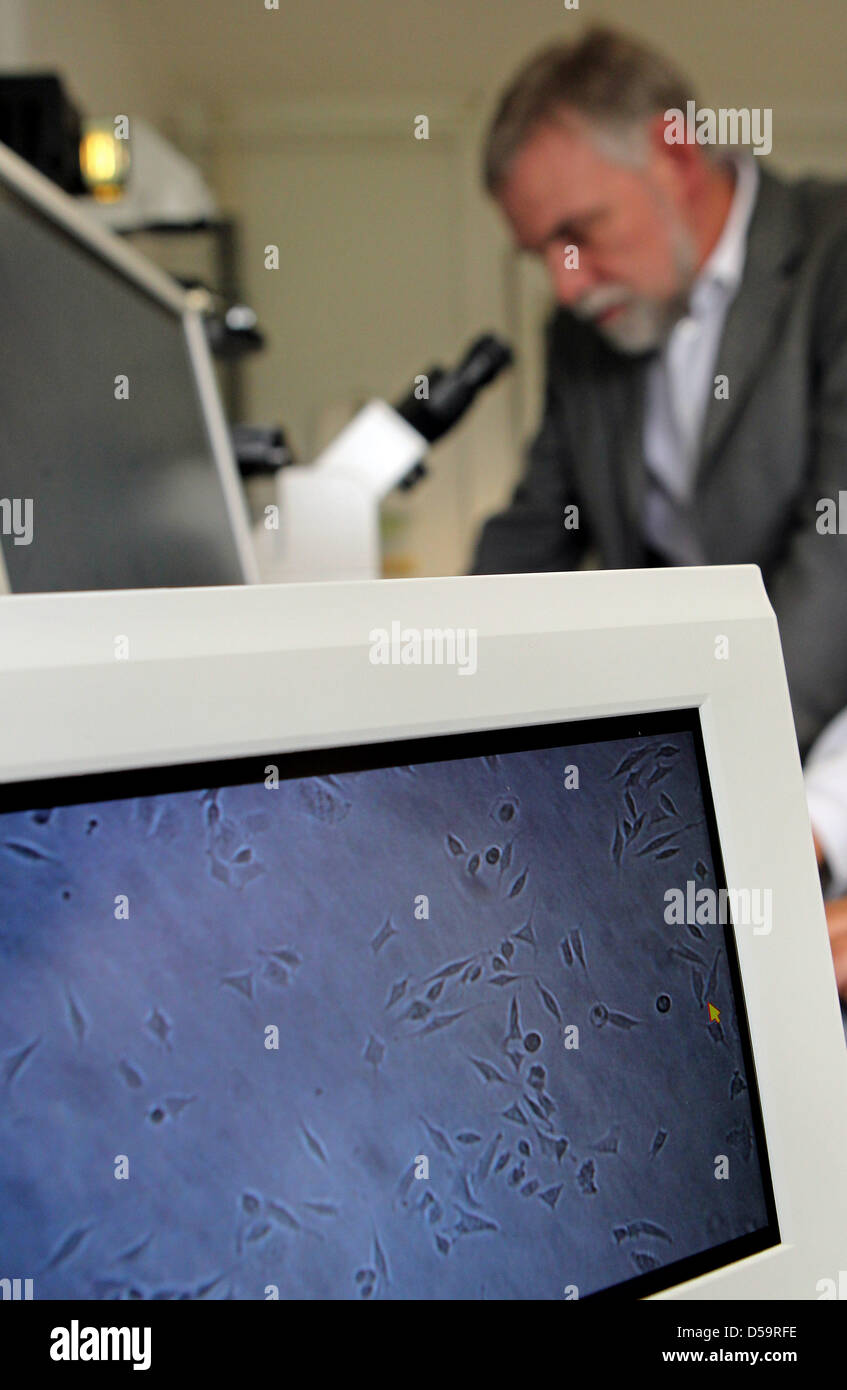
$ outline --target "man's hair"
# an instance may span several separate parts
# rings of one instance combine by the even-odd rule
[[[653,115],[673,108],[685,111],[686,102],[695,98],[690,81],[659,53],[614,29],[596,26],[577,42],[552,44],[534,55],[517,73],[502,96],[485,138],[483,168],[485,188],[496,194],[514,158],[538,126],[566,122],[569,112],[581,117],[597,143],[622,162],[640,162],[646,149],[646,123]]]

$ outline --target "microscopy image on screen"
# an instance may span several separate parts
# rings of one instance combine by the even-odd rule
[[[698,1255],[712,1268],[729,1242],[776,1240],[744,1018],[725,927],[665,921],[667,890],[717,886],[694,733],[685,730],[507,752],[508,734],[491,735],[489,755],[439,758],[439,739],[417,744],[419,760],[400,766],[365,766],[292,777],[282,758],[278,785],[265,759],[247,784],[198,787],[188,769],[181,789],[127,797],[113,778],[108,799],[48,806],[32,783],[27,807],[0,814],[0,1213],[4,1274],[34,1278],[36,1298],[560,1299],[586,1296],[652,1274],[657,1287],[678,1281],[668,1268]]]

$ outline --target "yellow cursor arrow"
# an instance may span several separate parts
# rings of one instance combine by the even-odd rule
[[[708,1002],[709,1020],[710,1023],[720,1021],[720,1010],[712,1004]]]

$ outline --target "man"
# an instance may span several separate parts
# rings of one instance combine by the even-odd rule
[[[603,567],[752,562],[760,566],[780,627],[801,755],[847,699],[847,536],[831,529],[840,499],[847,514],[847,188],[806,182],[790,185],[766,171],[754,151],[679,142],[678,120],[665,113],[687,112],[692,89],[663,58],[610,30],[595,30],[579,43],[544,50],[519,73],[500,103],[485,145],[485,179],[521,247],[545,260],[559,305],[548,324],[546,396],[542,424],[510,506],[485,524],[473,563],[474,573],[576,569],[593,550]]]

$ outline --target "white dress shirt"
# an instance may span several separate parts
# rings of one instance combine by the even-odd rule
[[[808,806],[813,829],[822,847],[831,875],[830,897],[847,895],[847,709],[828,724],[810,750],[803,768]]]
[[[692,524],[689,511],[699,459],[699,446],[708,398],[715,391],[714,371],[726,314],[742,280],[748,230],[758,190],[759,176],[755,158],[744,154],[729,161],[735,172],[735,190],[722,233],[691,289],[688,314],[676,323],[662,349],[647,368],[643,447],[647,471],[642,530],[646,542],[676,564],[707,564]]]

